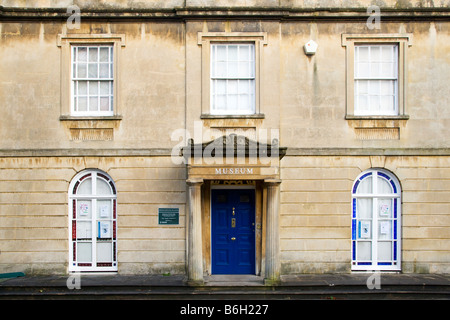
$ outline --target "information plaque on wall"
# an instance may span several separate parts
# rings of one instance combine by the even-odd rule
[[[158,223],[161,225],[175,225],[179,224],[179,208],[158,208]]]

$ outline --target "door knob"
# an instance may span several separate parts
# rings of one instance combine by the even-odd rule
[[[237,239],[234,237],[231,238],[232,242],[233,241]]]

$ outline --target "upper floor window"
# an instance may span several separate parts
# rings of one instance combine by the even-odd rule
[[[121,48],[125,47],[125,34],[80,34],[59,34],[57,38],[57,44],[61,49],[61,120],[67,121],[83,119],[96,120],[120,120],[120,82],[117,75],[120,64]],[[80,128],[79,122],[75,127]]]
[[[383,45],[355,45],[354,74],[354,115],[398,115],[398,45],[385,44]]]
[[[211,114],[225,114],[232,115],[255,114],[255,44],[211,44]]]
[[[261,75],[263,56],[263,49],[267,44],[267,32],[198,32],[198,44],[201,48],[201,119],[241,118],[264,119],[261,106]]]
[[[72,115],[96,116],[98,115],[107,116],[113,115],[114,105],[114,69],[113,45],[74,45],[72,48],[72,64],[71,77],[72,81],[71,96],[72,101],[71,108]]]
[[[342,46],[346,47],[346,119],[375,119],[379,118],[398,119],[408,119],[407,110],[407,96],[406,91],[407,55],[408,47],[412,45],[412,34],[342,34]]]

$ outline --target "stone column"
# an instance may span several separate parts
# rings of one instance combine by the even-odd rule
[[[279,186],[282,180],[276,179],[266,179],[265,181],[267,188],[267,206],[266,229],[265,267],[265,285],[272,285],[279,284],[280,280],[280,267],[281,267],[279,255],[280,255],[279,215]]]
[[[188,195],[189,199],[188,236],[188,280],[190,284],[195,285],[203,284],[203,269],[202,246],[201,200],[201,186],[203,182],[203,179],[188,179],[187,182],[189,188]]]

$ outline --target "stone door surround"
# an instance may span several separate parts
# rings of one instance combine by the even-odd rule
[[[205,200],[209,200],[211,181],[256,181],[261,188],[257,188],[257,192],[262,200],[262,240],[264,249],[259,251],[261,265],[257,267],[266,284],[276,284],[280,281],[279,210],[279,193],[281,181],[279,175],[279,162],[286,153],[286,148],[279,147],[278,142],[275,138],[270,145],[248,139],[247,137],[231,134],[209,142],[196,144],[191,140],[181,151],[186,160],[187,170],[188,201],[187,232],[187,271],[189,284],[200,285],[204,283],[204,265],[208,264],[210,257],[204,257],[204,253],[210,247],[209,238],[201,234],[210,217],[209,204],[204,204]]]

